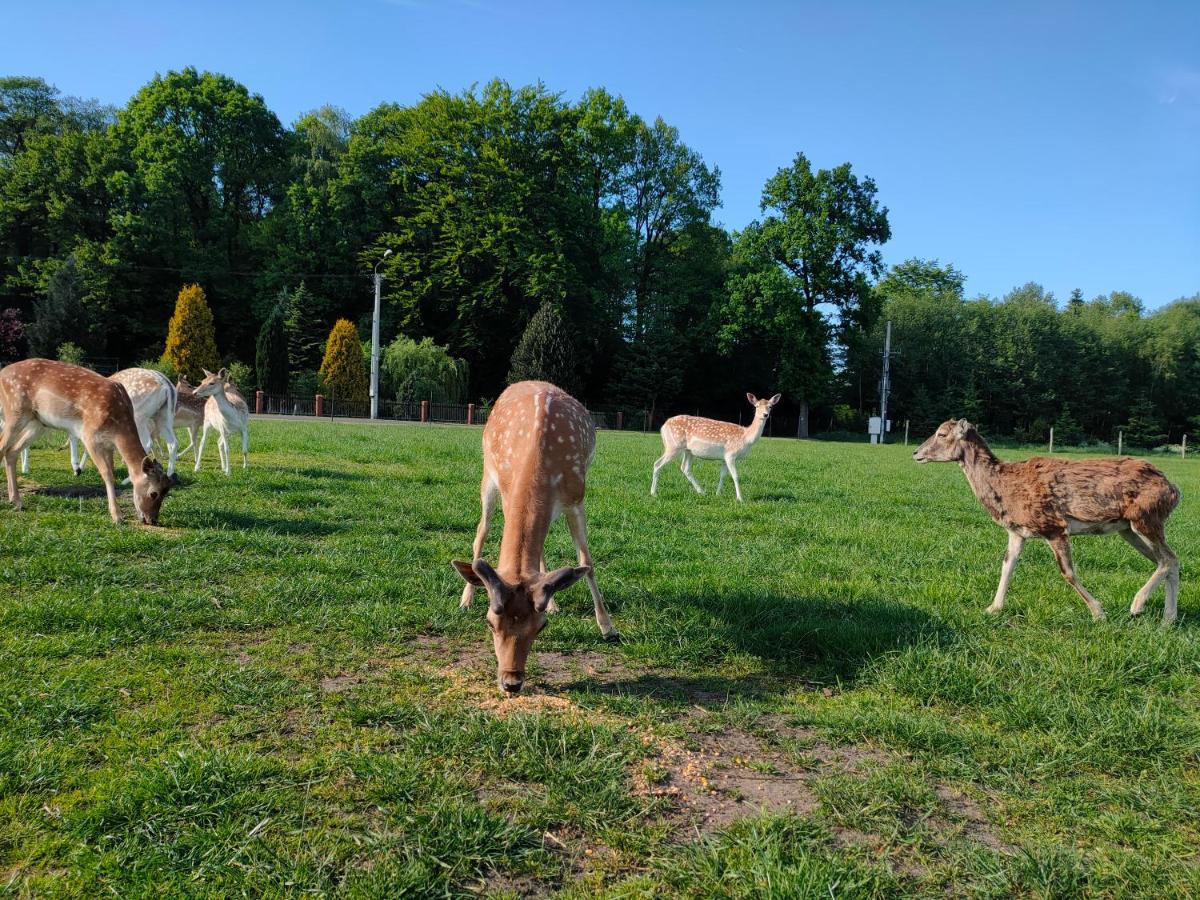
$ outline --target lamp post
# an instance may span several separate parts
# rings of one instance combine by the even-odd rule
[[[374,268],[374,307],[372,327],[371,369],[370,378],[370,419],[378,419],[379,387],[380,342],[381,290],[382,276],[379,270],[380,265],[392,254],[392,249],[387,249]]]

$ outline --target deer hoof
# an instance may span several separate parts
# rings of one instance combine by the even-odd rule
[[[603,636],[603,640],[607,643],[612,644],[618,644],[623,641],[619,632],[615,630]]]

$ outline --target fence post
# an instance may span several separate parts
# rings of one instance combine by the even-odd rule
[[[623,430],[624,424],[624,412],[619,410],[616,414],[616,430]]]
[[[909,436],[909,419],[905,419],[905,429],[904,446],[908,446]]]
[[[1185,433],[1182,438],[1181,451],[1181,458],[1186,458],[1187,440],[1187,436]]]
[[[428,400],[422,400],[420,408],[420,422],[427,423],[430,421],[430,406]]]
[[[1049,443],[1049,448],[1048,452],[1051,454],[1053,453],[1054,445],[1054,431],[1053,427],[1050,428]]]
[[[466,424],[470,425],[474,425],[475,407],[474,403],[467,403]]]
[[[314,416],[320,418],[323,414],[323,404],[324,398],[322,394],[316,393],[314,400]]]
[[[255,413],[260,415],[263,411],[264,392],[261,390],[256,390],[255,401]]]

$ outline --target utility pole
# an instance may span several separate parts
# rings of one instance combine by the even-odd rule
[[[885,339],[882,362],[882,374],[880,384],[880,428],[879,443],[884,444],[887,428],[887,402],[890,389],[891,323],[890,319],[886,324]]]
[[[392,249],[387,249],[374,268],[374,305],[372,327],[372,338],[370,384],[370,419],[378,419],[379,387],[380,343],[381,292],[382,276],[379,270],[380,265],[392,254]]]

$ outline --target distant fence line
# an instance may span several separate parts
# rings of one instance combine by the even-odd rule
[[[319,418],[370,418],[370,401],[340,399],[321,395],[274,395],[256,390],[251,403],[254,413]],[[465,404],[441,403],[428,400],[396,401],[380,400],[378,419],[383,420],[428,423],[445,423],[471,425],[485,425],[491,409],[490,405],[469,403]],[[589,410],[597,429],[647,431],[651,418],[649,411],[601,408]]]

